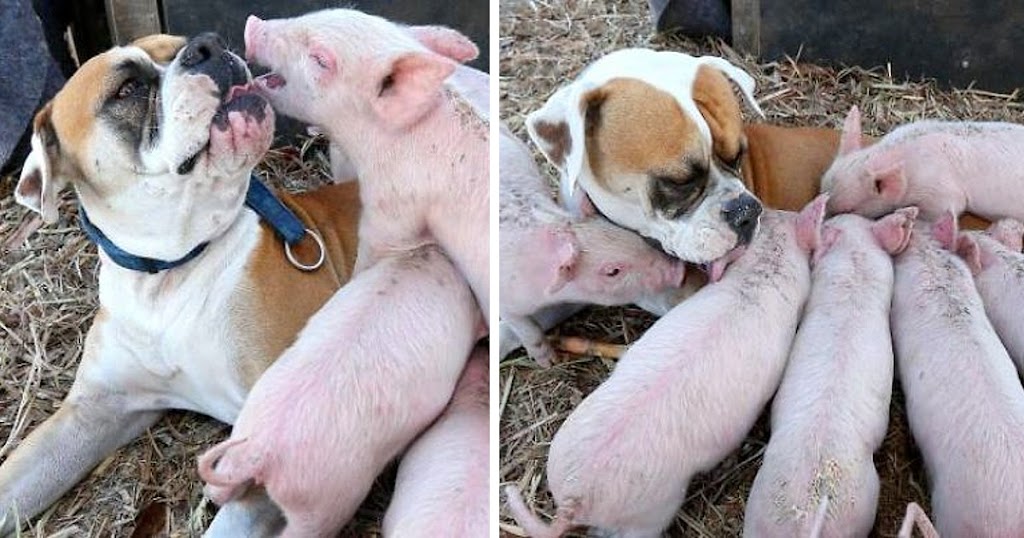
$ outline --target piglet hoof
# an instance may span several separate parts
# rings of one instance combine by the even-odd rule
[[[627,346],[616,344],[605,343],[578,337],[561,337],[552,339],[552,344],[557,350],[568,354],[580,356],[594,356],[606,359],[617,359],[624,355],[627,349]]]

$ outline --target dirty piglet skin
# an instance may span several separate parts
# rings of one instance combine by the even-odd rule
[[[558,537],[573,525],[588,525],[611,536],[656,537],[668,526],[683,501],[688,484],[694,473],[709,470],[740,445],[780,382],[802,307],[810,288],[809,256],[817,246],[825,202],[820,196],[799,214],[772,210],[762,216],[762,230],[717,283],[709,284],[657,321],[624,355],[609,378],[579,405],[557,432],[549,450],[547,480],[558,507],[557,518],[549,528],[529,511],[514,485],[506,489],[512,515],[532,537]],[[713,268],[713,279],[721,272]]]
[[[876,222],[856,215],[841,215],[828,220],[823,226],[821,246],[815,255],[811,290],[780,388],[773,401],[771,438],[745,507],[744,537],[843,536],[867,536],[873,525],[879,491],[879,481],[872,454],[881,445],[887,428],[894,367],[889,325],[889,311],[893,285],[892,255],[906,248],[917,209],[906,207]]]
[[[292,538],[334,536],[351,517],[382,469],[442,412],[450,398],[482,322],[473,296],[459,273],[436,247],[426,247],[388,258],[353,278],[311,319],[294,344],[266,371],[253,387],[234,426],[230,439],[209,450],[199,459],[199,472],[209,497],[221,505],[242,493],[250,484],[263,485],[271,499],[280,507],[287,521],[283,536]]]
[[[488,535],[489,473],[488,446],[488,369],[487,348],[478,347],[471,357],[457,385],[451,401],[441,417],[415,441],[402,457],[397,476],[394,494],[383,521],[383,536],[401,538],[456,536],[471,538],[483,538]]]
[[[869,147],[861,148],[860,112],[854,107],[846,118],[838,156],[822,178],[822,190],[832,193],[828,206],[831,213],[854,212],[871,217],[884,215],[899,207],[917,206],[923,218],[935,220],[951,210],[958,215],[966,211],[991,220],[1007,217],[1024,219],[1024,168],[1018,164],[1024,153],[1024,126],[1006,122],[962,122],[922,121],[900,126]]]
[[[402,26],[352,9],[328,9],[293,18],[264,21],[250,15],[245,30],[246,58],[271,69],[271,74],[256,79],[255,85],[279,112],[317,126],[346,157],[359,177],[362,208],[355,274],[374,264],[383,256],[434,241],[440,245],[472,287],[486,319],[489,314],[489,122],[485,102],[479,102],[479,87],[487,74],[466,72],[461,63],[477,57],[477,47],[459,32],[444,27]]]
[[[499,215],[501,320],[517,335],[531,357],[544,366],[550,365],[554,350],[545,342],[543,330],[533,316],[546,307],[569,303],[584,303],[608,305],[628,304],[679,286],[685,273],[685,265],[646,244],[639,235],[614,225],[598,215],[578,219],[555,203],[528,149],[503,127],[500,139],[500,211]]]
[[[985,310],[996,331],[1016,365],[1019,372],[1024,372],[1024,297],[1024,255],[1021,250],[1024,227],[1018,220],[1005,219],[992,224],[986,232],[965,232],[958,241],[957,249],[973,272],[976,286],[985,306]]]
[[[891,323],[900,381],[906,398],[906,410],[913,437],[921,451],[931,486],[933,520],[941,536],[1024,536],[1024,449],[1024,391],[1010,358],[990,324],[966,263],[949,250],[957,241],[955,222],[949,213],[933,225],[931,234],[915,228],[909,248],[895,258],[895,284],[891,315]]]

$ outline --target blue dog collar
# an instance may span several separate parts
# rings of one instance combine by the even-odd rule
[[[252,174],[246,195],[245,205],[257,213],[261,219],[267,222],[274,231],[285,243],[287,258],[297,267],[306,271],[314,270],[322,264],[325,256],[323,243],[319,236],[305,227],[301,220],[278,199],[274,195],[256,176]],[[208,247],[208,242],[202,242],[180,259],[169,261],[133,255],[117,246],[97,227],[90,221],[84,208],[79,206],[81,227],[89,239],[100,247],[114,263],[128,269],[153,274],[180,266],[199,256]],[[320,256],[318,262],[312,265],[300,264],[292,255],[290,247],[301,241],[308,232],[314,237],[320,249]]]

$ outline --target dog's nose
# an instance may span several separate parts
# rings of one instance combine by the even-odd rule
[[[722,210],[723,218],[732,230],[738,235],[740,244],[746,244],[750,242],[757,227],[758,219],[762,211],[762,205],[757,199],[747,193],[725,203]]]
[[[219,59],[227,47],[219,34],[208,32],[199,35],[191,40],[182,53],[180,64],[187,68],[196,68],[201,64],[208,61],[212,58]]]

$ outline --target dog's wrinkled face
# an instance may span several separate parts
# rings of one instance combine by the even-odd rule
[[[42,214],[47,223],[57,219],[58,192],[69,183],[74,186],[91,219],[118,246],[137,255],[169,260],[178,259],[199,244],[224,232],[242,208],[250,171],[270,146],[275,116],[266,101],[250,89],[249,69],[239,57],[226,50],[218,35],[204,34],[189,41],[179,37],[160,35],[143,38],[128,46],[115,48],[87,61],[35,118],[31,154],[27,159],[15,194],[19,202]]]
[[[563,196],[575,205],[583,194],[574,188],[576,183],[607,218],[654,241],[671,255],[700,264],[717,259],[736,247],[749,243],[756,231],[762,206],[742,184],[739,168],[746,146],[739,106],[726,74],[735,80],[749,97],[753,83],[748,76],[720,59],[698,59],[676,53],[660,53],[633,49],[612,54],[591,66],[576,82],[556,93],[542,109],[530,115],[528,125],[532,138],[563,174]],[[655,65],[669,61],[677,72],[689,69],[690,77],[663,77],[655,66],[639,66],[655,73],[637,72],[637,66],[653,56]],[[673,83],[679,87],[675,91],[665,88]],[[658,81],[659,77],[679,80]]]

